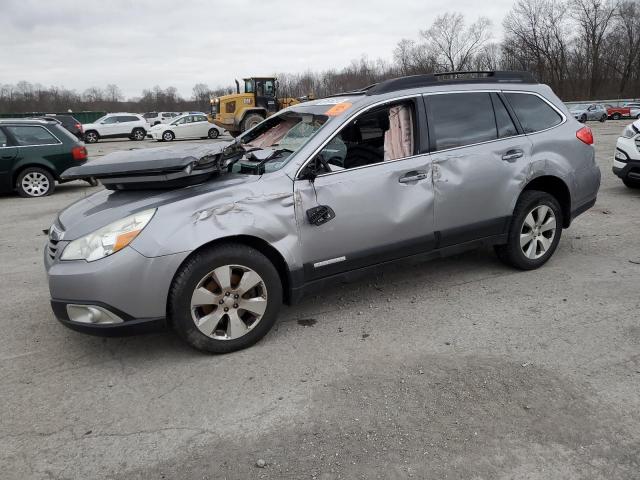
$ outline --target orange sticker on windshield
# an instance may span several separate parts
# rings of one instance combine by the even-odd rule
[[[352,104],[348,102],[343,102],[335,105],[325,112],[326,115],[331,116],[336,116],[342,113],[352,106]]]

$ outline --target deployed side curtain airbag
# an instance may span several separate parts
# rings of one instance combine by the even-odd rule
[[[414,147],[412,110],[409,106],[403,105],[398,105],[389,109],[389,130],[385,131],[384,144],[384,160],[392,160],[407,157],[413,155]]]
[[[265,132],[247,144],[250,147],[262,148],[271,146],[278,143],[299,120],[295,119],[287,119],[282,121]]]

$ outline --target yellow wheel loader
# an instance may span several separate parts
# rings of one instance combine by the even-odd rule
[[[222,96],[211,99],[211,121],[218,126],[228,131],[231,135],[236,136],[258,124],[264,119],[282,109],[301,102],[297,98],[277,98],[277,80],[272,77],[254,77],[244,79],[244,93],[240,93],[240,85],[236,79],[236,93]]]

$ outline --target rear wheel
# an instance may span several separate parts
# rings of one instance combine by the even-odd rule
[[[620,120],[621,118],[621,114],[617,112],[613,114],[612,117],[613,120]]]
[[[241,128],[243,132],[250,129],[254,127],[264,120],[264,117],[259,114],[255,113],[248,113],[242,121]]]
[[[144,140],[146,136],[146,131],[142,128],[136,128],[132,131],[131,138],[131,139],[136,141],[140,141]]]
[[[175,137],[175,135],[170,131],[165,131],[162,135],[162,140],[165,141],[173,141]]]
[[[586,123],[587,119],[587,116],[584,114],[580,116],[579,121],[579,122],[584,123]]]
[[[98,142],[99,138],[99,136],[97,132],[93,131],[89,131],[84,133],[84,140],[86,143],[90,143],[90,144]]]
[[[599,121],[602,123],[603,123],[607,120],[607,116],[608,115],[604,114],[600,117]]]
[[[32,197],[41,197],[49,195],[55,190],[55,180],[50,172],[44,168],[32,167],[26,169],[19,174],[16,184],[16,188],[20,196],[29,198]]]
[[[277,270],[265,256],[256,250],[244,245],[225,244],[198,252],[184,264],[176,275],[170,291],[168,310],[172,326],[184,340],[196,349],[214,353],[227,353],[248,347],[264,337],[276,320],[282,301],[282,286]]]
[[[219,132],[217,129],[213,128],[211,128],[208,132],[208,138],[213,139],[214,139],[218,138],[219,134]]]
[[[546,263],[553,254],[560,240],[563,222],[562,217],[562,211],[558,202],[554,197],[545,192],[531,190],[523,192],[516,205],[509,230],[507,245],[496,245],[495,249],[498,256],[502,261],[514,267],[525,270],[535,269]]]

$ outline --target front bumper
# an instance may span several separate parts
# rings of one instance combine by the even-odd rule
[[[188,254],[188,252],[151,258],[145,257],[130,246],[113,255],[93,262],[80,261],[60,261],[58,252],[52,260],[49,248],[45,249],[45,263],[54,314],[65,326],[87,333],[106,335],[116,335],[154,331],[164,326],[168,294],[174,275]],[[67,310],[67,305],[89,305],[104,309],[123,321],[119,323],[105,324],[72,321]]]
[[[632,138],[620,137],[617,141],[612,167],[613,173],[622,179],[628,178],[633,180],[640,181],[640,133]]]

